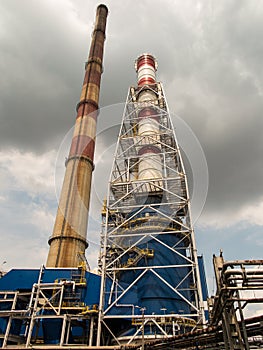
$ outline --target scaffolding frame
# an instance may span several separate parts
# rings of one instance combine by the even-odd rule
[[[168,339],[156,340],[149,341],[145,338],[144,349],[168,350],[177,349],[205,349],[216,350],[220,349],[224,350],[257,349],[261,349],[263,345],[263,315],[255,315],[251,317],[245,317],[245,311],[248,306],[252,304],[262,307],[263,303],[263,297],[259,296],[255,297],[254,292],[263,292],[263,260],[245,260],[225,261],[221,252],[220,256],[213,256],[214,270],[216,279],[217,287],[216,295],[208,299],[209,313],[209,324],[201,330],[195,330],[189,333],[176,335]],[[133,349],[139,350],[141,346],[134,346]]]
[[[213,260],[217,289],[216,296],[208,300],[210,316],[210,324],[222,326],[223,332],[223,337],[226,350],[240,349],[239,350],[249,349],[249,345],[247,321],[244,315],[244,310],[248,305],[253,304],[263,305],[263,260],[247,260],[225,261],[221,252],[220,256],[213,256]],[[253,293],[261,291],[261,296],[256,297]],[[263,341],[263,336],[261,340]]]
[[[8,307],[4,310],[0,310],[0,317],[4,317],[8,318],[5,333],[0,336],[3,340],[1,349],[10,347],[10,342],[19,344],[23,348],[30,348],[33,346],[45,347],[49,345],[43,343],[43,335],[39,336],[39,329],[40,325],[43,320],[60,320],[62,321],[58,347],[71,345],[70,340],[70,330],[75,325],[83,328],[83,339],[80,339],[80,345],[88,346],[92,346],[94,341],[95,324],[97,324],[98,312],[98,307],[90,308],[83,303],[79,290],[86,287],[85,272],[83,267],[79,269],[80,273],[76,274],[75,270],[70,279],[59,279],[50,283],[42,283],[42,276],[45,270],[43,265],[40,270],[37,283],[33,284],[31,292],[9,291],[0,291],[0,302],[5,303]],[[15,335],[11,333],[11,325],[14,320],[20,320],[24,322],[23,334]],[[22,310],[18,305],[19,300],[23,300],[23,304],[27,306]]]
[[[146,310],[144,317],[145,323],[154,320],[165,337],[169,336],[166,332],[163,324],[157,321],[162,316],[172,319],[174,323],[183,318],[195,320],[193,328],[205,324],[204,309],[194,233],[191,220],[190,203],[187,180],[180,150],[176,138],[162,84],[158,83],[136,88],[132,86],[129,90],[124,111],[109,182],[107,198],[102,211],[102,227],[99,266],[102,277],[100,299],[97,346],[100,345],[103,325],[108,330],[118,345],[119,343],[118,336],[111,330],[110,321],[119,318],[136,320],[135,307],[143,307],[135,304],[122,305],[121,300],[138,281],[146,274],[150,272],[177,296],[189,304],[191,310],[190,314],[149,315]],[[155,161],[161,163],[162,169],[162,178],[148,180],[138,179],[136,175],[141,157],[138,150],[146,144],[156,145],[162,150]],[[153,251],[147,251],[147,244],[140,252],[137,246],[150,239],[164,247],[183,260],[181,266],[176,264],[148,266],[147,262],[154,255]],[[155,109],[158,118],[159,134],[138,135],[138,114],[143,107],[151,107]],[[166,269],[176,269],[188,268],[188,272],[177,285],[172,285],[160,275],[159,271]],[[161,203],[142,204],[138,202],[138,197],[148,191],[165,194]],[[125,289],[118,282],[119,273],[138,270],[140,275]],[[193,300],[188,300],[180,288],[184,280],[191,276],[193,283],[189,288],[194,295]],[[149,101],[139,102],[138,97],[141,91],[146,89],[155,93],[156,99]],[[181,237],[174,246],[165,243],[161,238],[171,234]],[[153,217],[138,219],[138,215],[145,210],[149,210],[155,213]],[[109,313],[113,307],[124,307],[125,311],[120,315],[113,315]],[[161,209],[169,206],[172,214],[168,215]],[[123,258],[129,254],[134,256],[123,263]],[[138,266],[138,262],[144,258],[145,266]],[[110,292],[106,287],[106,280],[111,282]],[[186,255],[181,254],[182,244],[187,253]],[[105,296],[109,300],[105,305]],[[130,244],[126,243],[130,238]]]

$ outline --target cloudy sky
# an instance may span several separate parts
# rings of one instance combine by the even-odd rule
[[[106,191],[110,165],[109,157],[103,156],[105,150],[113,152],[122,112],[122,104],[126,98],[128,87],[135,84],[134,60],[140,53],[149,52],[158,58],[158,79],[163,82],[170,111],[184,120],[192,130],[201,144],[207,161],[209,176],[208,195],[203,212],[195,224],[196,237],[199,252],[204,254],[211,289],[213,289],[212,266],[212,255],[223,249],[226,260],[262,258],[263,240],[263,133],[263,68],[263,2],[259,0],[202,0],[170,0],[118,1],[108,0],[107,4],[109,11],[100,104],[108,114],[102,112],[100,128],[96,153],[96,180],[93,185],[91,216],[88,237],[90,244],[87,255],[92,267],[96,266],[99,237],[100,203]],[[57,205],[57,195],[64,172],[64,162],[75,116],[75,106],[78,101],[93,28],[97,2],[92,0],[0,0],[0,115],[1,119],[0,156],[0,215],[1,219],[0,248],[0,268],[7,270],[13,267],[37,267],[46,261],[48,248],[47,240],[52,231]]]

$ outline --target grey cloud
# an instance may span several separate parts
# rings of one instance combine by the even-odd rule
[[[156,55],[159,63],[158,77],[163,81],[170,109],[184,119],[194,131],[202,144],[207,158],[210,176],[209,195],[206,210],[214,213],[226,211],[258,201],[262,196],[262,114],[262,66],[263,50],[261,36],[263,24],[262,4],[248,1],[199,1],[152,1],[136,2],[129,0],[119,2],[108,0],[109,14],[100,104],[105,106],[125,101],[129,85],[135,84],[136,76],[133,66],[134,60],[140,53],[148,51]],[[97,2],[93,0],[60,1],[6,0],[1,2],[0,9],[4,30],[1,37],[0,46],[2,53],[0,62],[1,76],[1,147],[14,146],[40,153],[45,149],[57,146],[75,121],[75,105],[78,100]],[[116,138],[115,132],[105,134],[105,145],[112,136]],[[121,120],[121,113],[112,117],[112,121]],[[105,123],[101,114],[100,124],[102,129]]]
[[[68,2],[62,2],[66,5],[60,8],[55,6],[49,1],[33,1],[27,0],[22,2],[13,0],[5,1],[0,4],[4,28],[0,43],[1,51],[1,103],[0,107],[2,123],[1,132],[1,146],[15,146],[38,151],[49,148],[51,143],[60,138],[74,122],[74,106],[78,100],[84,65],[85,50],[88,51],[80,39],[83,34],[81,25],[77,26],[74,20],[74,16],[66,6]]]
[[[210,178],[210,185],[206,211],[222,217],[226,213],[240,209],[250,204],[256,205],[263,198],[262,187],[262,177],[263,173],[262,160],[262,151],[263,147],[262,134],[263,121],[262,116],[262,71],[260,67],[263,57],[262,44],[260,38],[262,30],[262,13],[259,8],[260,4],[255,5],[245,2],[230,1],[221,3],[211,9],[205,8],[204,13],[206,21],[202,21],[202,29],[196,38],[200,41],[200,45],[195,45],[192,52],[199,66],[192,66],[191,82],[180,80],[180,86],[172,85],[176,87],[175,98],[179,107],[176,112],[188,122],[198,137],[204,149],[208,163]],[[171,106],[176,106],[175,101]]]

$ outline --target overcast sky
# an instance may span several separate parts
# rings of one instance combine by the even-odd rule
[[[263,2],[259,0],[231,0],[175,1],[147,0],[138,2],[126,0],[118,1],[106,1],[109,11],[100,104],[108,113],[102,113],[99,128],[104,131],[99,135],[95,161],[96,165],[88,239],[91,241],[87,256],[92,266],[96,266],[99,237],[100,202],[105,194],[111,160],[108,155],[113,153],[123,108],[129,86],[135,84],[134,60],[140,53],[149,52],[155,55],[158,61],[158,79],[163,82],[170,111],[184,120],[192,130],[202,146],[208,166],[209,176],[208,197],[202,214],[195,225],[199,253],[204,253],[210,284],[212,277],[212,254],[222,248],[226,259],[241,259],[262,258],[263,240],[263,139],[262,135],[263,125],[262,111],[263,103]],[[1,219],[0,254],[0,263],[6,270],[15,267],[37,267],[46,261],[48,248],[47,240],[52,231],[57,205],[56,189],[62,181],[64,172],[64,159],[71,136],[69,132],[75,120],[75,107],[79,97],[92,33],[97,2],[90,0],[0,0],[0,115],[1,119],[0,156],[0,215]]]

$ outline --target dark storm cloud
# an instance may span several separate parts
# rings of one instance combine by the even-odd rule
[[[262,158],[263,145],[262,136],[262,72],[263,47],[261,35],[263,19],[262,2],[258,1],[165,1],[148,1],[138,2],[128,1],[108,1],[109,13],[101,94],[101,106],[107,106],[125,100],[129,84],[135,84],[136,76],[133,66],[134,60],[141,52],[152,52],[158,59],[159,66],[158,77],[163,81],[170,109],[184,119],[194,131],[202,144],[207,158],[210,177],[209,199],[206,207],[207,211],[223,212],[233,208],[240,208],[262,198],[262,179],[263,175]],[[75,105],[78,100],[97,2],[80,0],[34,1],[3,0],[0,4],[2,23],[0,42],[1,56],[0,62],[1,76],[1,147],[14,146],[37,152],[54,147],[73,124],[75,116]],[[105,133],[105,144],[110,143],[109,139],[116,131]],[[111,120],[115,124],[122,115],[113,115]]]
[[[68,1],[36,1],[32,0],[18,1],[13,0],[9,1],[1,1],[0,6],[2,29],[0,42],[1,56],[0,62],[1,76],[1,103],[0,107],[1,117],[1,146],[15,146],[38,151],[50,147],[50,143],[58,136],[62,136],[74,122],[74,107],[78,99],[80,82],[84,68],[85,54],[88,50],[81,41],[84,36],[88,43],[90,38],[83,25],[77,21]]]
[[[262,134],[263,121],[262,117],[263,101],[262,71],[260,67],[263,56],[263,47],[261,39],[262,27],[262,13],[259,2],[254,3],[230,1],[214,7],[210,14],[202,24],[202,34],[199,39],[202,44],[198,51],[193,50],[199,64],[198,69],[192,68],[191,84],[183,84],[176,89],[179,93],[179,102],[182,107],[176,111],[192,126],[204,149],[209,167],[210,181],[208,200],[206,208],[207,212],[217,210],[219,217],[226,214],[229,210],[238,209],[262,200],[263,195],[262,190],[263,167],[262,156],[263,145]]]

